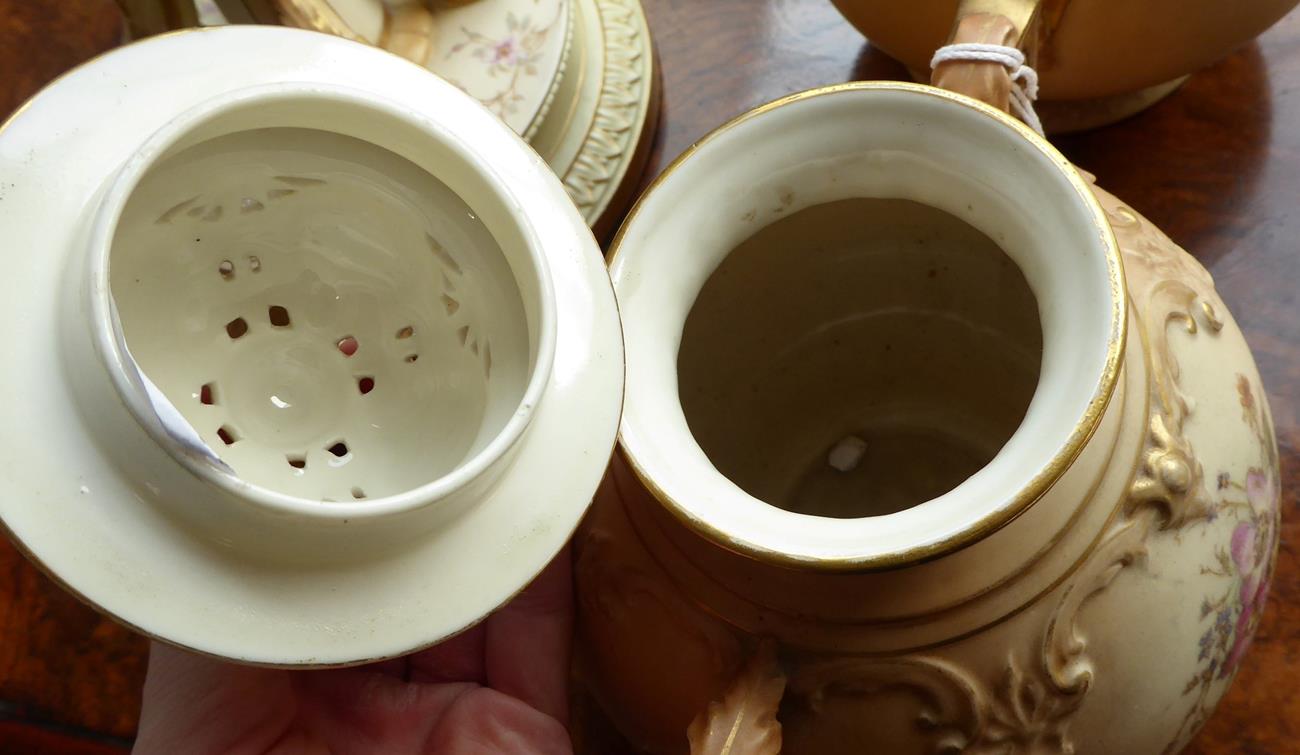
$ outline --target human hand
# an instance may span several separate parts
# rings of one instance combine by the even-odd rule
[[[299,755],[368,753],[462,755],[496,753],[551,755],[572,752],[567,730],[567,678],[573,610],[570,560],[567,548],[518,597],[478,625],[441,644],[412,655],[355,668],[323,670],[278,670],[240,666],[185,652],[157,642],[152,644],[135,755]]]

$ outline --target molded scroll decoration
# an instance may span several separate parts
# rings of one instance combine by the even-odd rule
[[[1200,641],[1199,670],[1187,684],[1184,695],[1196,695],[1167,753],[1179,750],[1204,723],[1224,687],[1215,683],[1233,674],[1257,627],[1275,560],[1278,535],[1278,462],[1271,419],[1247,377],[1237,375],[1237,390],[1244,420],[1258,440],[1260,465],[1248,469],[1244,485],[1225,470],[1216,474],[1213,493],[1183,427],[1194,406],[1179,384],[1180,366],[1169,345],[1169,329],[1179,327],[1191,335],[1219,333],[1224,326],[1210,273],[1151,224],[1104,191],[1094,188],[1124,253],[1131,298],[1139,305],[1151,382],[1152,407],[1147,442],[1129,496],[1106,538],[1120,557],[1126,553],[1131,562],[1145,556],[1145,540],[1154,529],[1178,531],[1198,523],[1207,524],[1229,513],[1237,519],[1229,544],[1218,546],[1214,563],[1202,567],[1201,571],[1233,580],[1225,595],[1203,598],[1199,619],[1209,625]]]
[[[971,747],[982,739],[988,720],[988,696],[970,675],[942,659],[924,656],[881,657],[838,657],[801,664],[791,672],[790,692],[815,713],[819,713],[828,697],[868,698],[888,692],[900,691],[913,696],[919,705],[915,723],[919,734],[925,738],[934,753],[977,752]]]
[[[1113,529],[1081,570],[1055,608],[1039,644],[1026,654],[1020,649],[1009,651],[1003,674],[996,684],[989,684],[941,659],[922,656],[890,658],[837,658],[801,668],[792,676],[791,691],[806,699],[815,712],[824,698],[833,695],[872,696],[891,690],[911,692],[919,702],[918,729],[927,738],[931,752],[982,755],[1057,753],[1068,755],[1075,751],[1068,730],[1073,715],[1081,706],[1094,678],[1094,665],[1086,653],[1087,640],[1075,623],[1081,607],[1107,587],[1125,567],[1144,557],[1147,527],[1128,521]]]
[[[1043,637],[1041,653],[1030,653],[1031,662],[1022,667],[1015,650],[1009,654],[1004,677],[992,698],[988,726],[980,742],[992,752],[1032,753],[1046,752],[1067,754],[1075,752],[1067,730],[1073,715],[1081,706],[1095,676],[1095,667],[1087,652],[1087,636],[1077,625],[1078,613],[1087,602],[1105,589],[1123,569],[1145,557],[1145,540],[1148,527],[1128,520],[1112,528],[1066,590],[1050,619]]]
[[[1179,366],[1168,344],[1168,327],[1181,326],[1191,333],[1198,333],[1198,319],[1214,333],[1223,327],[1212,302],[1212,284],[1209,274],[1167,237],[1105,191],[1092,188],[1108,216],[1125,259],[1130,295],[1139,305],[1140,336],[1145,344],[1153,398],[1147,441],[1128,495],[1114,515],[1099,545],[1066,588],[1045,629],[1040,652],[1031,652],[1027,664],[1014,649],[1009,655],[1003,678],[988,698],[986,720],[981,722],[972,752],[1072,753],[1074,749],[1068,730],[1072,717],[1082,704],[1097,670],[1087,651],[1087,635],[1076,623],[1083,606],[1107,588],[1125,568],[1147,558],[1146,538],[1155,529],[1177,529],[1213,516],[1214,506],[1204,483],[1202,468],[1182,430],[1191,404],[1178,386]]]
[[[1214,505],[1205,485],[1202,468],[1183,432],[1183,425],[1189,413],[1189,402],[1179,385],[1179,364],[1170,349],[1168,338],[1169,327],[1180,327],[1193,336],[1200,331],[1196,315],[1200,314],[1209,330],[1216,331],[1222,327],[1212,303],[1182,280],[1162,280],[1151,286],[1148,295],[1144,334],[1152,383],[1153,410],[1149,421],[1147,446],[1143,453],[1141,467],[1131,489],[1126,511],[1130,514],[1145,506],[1157,507],[1161,515],[1160,529],[1176,529],[1210,516]]]
[[[722,697],[713,703],[693,721],[687,732],[691,755],[779,755],[782,743],[781,726],[776,717],[786,685],[786,678],[777,661],[774,643],[764,641],[759,647]]]
[[[1165,235],[1111,195],[1094,187],[1094,191],[1106,212],[1124,255],[1130,294],[1139,309],[1153,401],[1147,441],[1138,475],[1133,483],[1125,513],[1131,516],[1145,506],[1160,510],[1160,529],[1177,529],[1210,516],[1214,505],[1205,485],[1202,468],[1182,430],[1191,406],[1179,384],[1180,366],[1169,345],[1169,328],[1180,327],[1193,336],[1205,330],[1215,334],[1224,326],[1216,310],[1217,299],[1209,273]]]
[[[1086,602],[1105,590],[1124,569],[1147,559],[1147,540],[1153,531],[1182,529],[1196,523],[1212,521],[1228,503],[1214,499],[1207,487],[1202,467],[1182,429],[1193,405],[1179,385],[1180,366],[1169,345],[1169,328],[1180,327],[1190,334],[1219,332],[1224,324],[1217,312],[1218,300],[1209,273],[1167,237],[1107,192],[1093,188],[1110,220],[1125,261],[1130,295],[1136,304],[1151,385],[1152,401],[1146,443],[1129,492],[1109,524],[1100,544],[1074,578],[1055,609],[1044,635],[1040,662],[1021,666],[1014,651],[1009,657],[1004,679],[990,700],[987,725],[982,729],[978,745],[1011,745],[1009,752],[1074,752],[1067,728],[1091,686],[1096,670],[1087,652],[1087,635],[1076,622]],[[1205,708],[1208,691],[1192,709]],[[1272,434],[1260,433],[1261,441],[1268,446]]]
[[[980,741],[979,752],[1036,753],[1040,752],[1071,753],[1074,749],[1066,737],[1065,725],[1081,700],[1086,684],[1079,689],[1078,694],[1065,696],[1056,693],[1050,684],[1046,684],[1034,674],[1027,674],[1021,670],[1013,655],[1009,660],[1004,676],[992,701],[988,725]]]
[[[641,120],[642,102],[651,83],[645,73],[648,68],[643,57],[650,54],[636,0],[597,0],[596,4],[602,20],[605,54],[603,80],[594,120],[574,162],[562,178],[562,182],[588,224],[594,222],[606,203],[606,196],[615,189],[621,166],[634,148]]]

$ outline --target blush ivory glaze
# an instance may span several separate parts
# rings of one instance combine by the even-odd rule
[[[919,84],[853,83],[799,93],[737,118],[690,148],[646,193],[616,239],[611,268],[626,333],[628,378],[620,448],[576,543],[581,675],[605,714],[628,741],[651,752],[813,753],[920,752],[1175,752],[1191,739],[1223,695],[1258,624],[1278,540],[1278,467],[1271,419],[1252,357],[1205,270],[1136,212],[1099,188],[1023,124],[974,99]]]
[[[1240,0],[1230,3],[1129,2],[1125,0],[926,0],[898,4],[885,0],[831,0],[841,14],[870,40],[872,47],[901,62],[922,81],[933,52],[953,31],[953,14],[1016,17],[1030,12],[1037,17],[1029,32],[1035,52],[1031,61],[1041,81],[1040,116],[1049,134],[1097,127],[1118,121],[1151,106],[1173,92],[1190,76],[1257,36],[1292,10],[1297,0]],[[1015,40],[987,40],[1015,45]]]

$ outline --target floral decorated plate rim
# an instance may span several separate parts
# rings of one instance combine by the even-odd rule
[[[559,82],[572,40],[573,12],[571,0],[476,0],[463,6],[435,9],[435,37],[427,67],[468,93],[526,138],[545,116]]]

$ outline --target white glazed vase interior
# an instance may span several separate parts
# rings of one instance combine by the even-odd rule
[[[1014,509],[1072,461],[1113,384],[1123,327],[1123,289],[1113,242],[1095,201],[1062,156],[976,102],[923,86],[855,84],[792,97],[721,128],[670,169],[641,203],[621,235],[612,269],[628,346],[628,389],[621,437],[631,463],[681,517],[728,547],[797,563],[871,565],[956,540]]]
[[[114,180],[96,217],[90,269],[98,345],[129,408],[163,446],[197,473],[267,507],[326,517],[356,517],[368,511],[416,507],[454,491],[500,466],[524,428],[549,374],[554,335],[550,284],[538,250],[491,180],[491,173],[449,136],[437,141],[395,107],[346,90],[289,84],[233,92],[183,114],[149,140]],[[473,185],[468,197],[451,190],[439,174]]]

